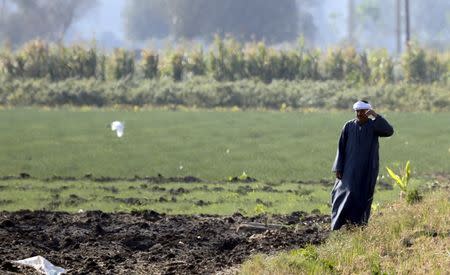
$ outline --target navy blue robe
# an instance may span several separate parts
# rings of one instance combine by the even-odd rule
[[[367,224],[369,218],[377,176],[379,171],[379,146],[378,137],[390,137],[394,132],[393,128],[382,116],[378,115],[374,120],[369,119],[365,124],[359,125],[356,119],[347,122],[344,126],[340,136],[336,158],[332,170],[341,172],[342,178],[336,180],[332,193],[332,230],[338,230],[343,225],[347,223],[359,225]]]

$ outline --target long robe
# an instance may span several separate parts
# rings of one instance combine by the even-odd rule
[[[338,230],[343,225],[347,223],[359,225],[367,224],[370,214],[374,191],[377,177],[379,170],[379,146],[378,137],[390,137],[394,132],[393,128],[382,116],[378,115],[374,120],[369,119],[366,123],[359,125],[356,119],[347,122],[344,126],[341,133],[338,145],[338,149],[333,167],[333,172],[340,171],[342,174],[342,178],[336,180],[332,193],[332,230]]]

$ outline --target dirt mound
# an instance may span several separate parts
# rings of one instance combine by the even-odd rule
[[[12,274],[25,271],[11,264],[10,261],[41,255],[54,264],[63,267],[71,274],[119,274],[126,273],[149,274],[210,274],[241,263],[252,254],[259,252],[270,253],[281,250],[302,247],[308,243],[317,244],[323,241],[329,233],[329,217],[298,212],[287,215],[247,217],[237,214],[230,216],[170,216],[150,211],[111,214],[98,211],[72,214],[62,212],[28,211],[0,212],[0,273]]]
[[[87,174],[80,178],[68,176],[53,176],[42,180],[49,182],[58,181],[65,181],[69,182],[83,180],[88,180],[96,182],[116,182],[120,181],[133,182],[139,181],[137,182],[159,183],[157,184],[166,183],[196,183],[203,182],[203,180],[199,178],[193,176],[171,177],[165,177],[159,173],[157,176],[146,176],[142,177],[137,175],[131,178],[121,177],[104,177],[106,176],[95,177],[91,174]],[[0,177],[0,181],[15,180],[22,180],[26,179],[39,180],[39,178],[34,177],[27,173],[23,172],[18,175],[2,176]]]

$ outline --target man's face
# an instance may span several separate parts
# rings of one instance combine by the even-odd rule
[[[360,109],[362,110],[357,110],[355,111],[357,120],[360,122],[365,122],[369,119],[367,115],[366,116],[367,109]]]

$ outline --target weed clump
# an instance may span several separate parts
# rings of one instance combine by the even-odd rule
[[[406,202],[409,204],[414,204],[419,202],[422,201],[423,197],[419,192],[417,188],[413,188],[415,189],[409,190],[406,194]]]

